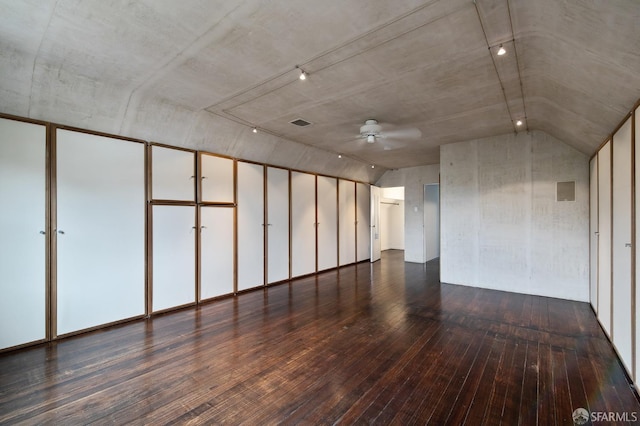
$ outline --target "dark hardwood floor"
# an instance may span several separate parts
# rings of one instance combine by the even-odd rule
[[[348,424],[404,424],[534,425],[573,424],[572,412],[580,406],[592,411],[640,412],[640,406],[613,351],[588,304],[443,284],[438,282],[438,263],[404,264],[402,251],[387,251],[376,264],[363,263],[208,304],[48,344],[0,355],[0,423],[5,424]]]

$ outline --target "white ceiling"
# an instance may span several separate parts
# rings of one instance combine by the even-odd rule
[[[429,0],[217,0],[0,0],[0,112],[212,151],[293,167],[315,164],[315,168],[348,175],[349,171],[330,164],[339,152],[353,163],[378,165],[377,176],[386,168],[398,168],[439,163],[439,145],[518,131],[541,130],[590,155],[640,97],[640,0]],[[354,139],[361,124],[370,117],[397,127],[416,127],[423,133],[419,139],[368,144]],[[314,123],[301,129],[289,123],[298,117]],[[307,81],[298,81],[297,64],[309,73]],[[508,50],[506,56],[495,56],[500,43]],[[261,129],[257,137],[250,132],[252,125]],[[525,122],[520,128],[513,123],[520,118]],[[318,160],[319,151],[331,153]]]

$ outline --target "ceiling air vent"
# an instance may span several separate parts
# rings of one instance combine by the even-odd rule
[[[303,127],[313,124],[303,119],[299,118],[289,122],[292,124],[298,126]]]

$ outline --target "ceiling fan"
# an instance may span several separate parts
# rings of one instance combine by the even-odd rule
[[[372,144],[381,139],[385,139],[384,150],[390,150],[392,145],[397,145],[388,140],[409,139],[417,139],[421,137],[422,133],[419,129],[411,127],[401,128],[397,128],[389,124],[384,124],[384,127],[392,129],[383,130],[383,125],[374,119],[368,119],[360,128],[360,133],[359,138],[367,141],[365,142]]]

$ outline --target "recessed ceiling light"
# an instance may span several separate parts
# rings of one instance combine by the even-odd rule
[[[506,54],[506,51],[502,45],[502,43],[499,47],[499,51],[498,49],[497,54],[498,56],[502,56]]]
[[[254,132],[252,133],[257,133],[257,128],[255,127],[253,127],[252,131]]]
[[[371,165],[371,168],[374,169],[375,167],[375,165]]]
[[[341,159],[342,157],[342,155],[340,154],[338,154],[338,158]]]
[[[524,123],[520,120],[517,120],[516,123],[517,126],[520,126]]]

